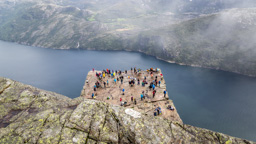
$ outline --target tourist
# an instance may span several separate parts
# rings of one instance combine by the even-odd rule
[[[159,87],[160,87],[161,81],[157,82],[159,83]]]
[[[134,99],[134,103],[136,106],[137,103],[135,97]]]
[[[107,79],[107,85],[109,85],[109,81]]]
[[[122,90],[124,96],[125,89]]]
[[[142,93],[141,96],[141,101],[142,101],[144,97]]]
[[[157,90],[153,90],[153,99],[155,97],[156,91]]]
[[[164,97],[166,97],[166,93],[167,93],[165,89],[164,93]]]
[[[92,93],[92,100],[94,97],[94,93]]]
[[[131,100],[133,103],[133,96],[131,96]]]
[[[106,88],[106,82],[104,80],[104,88]]]

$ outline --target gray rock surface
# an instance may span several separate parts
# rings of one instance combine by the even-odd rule
[[[138,112],[135,112],[131,109],[127,109],[117,106],[113,106],[103,102],[85,99],[81,97],[74,99],[69,98],[55,93],[42,90],[5,78],[0,78],[0,143],[86,143],[169,143],[254,143],[249,141],[236,138],[223,134],[175,122],[167,121],[160,117],[153,118],[142,114],[138,116]]]

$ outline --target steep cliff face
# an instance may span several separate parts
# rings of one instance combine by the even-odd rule
[[[151,117],[143,115],[142,114],[131,109],[127,109],[117,106],[112,106],[106,103],[92,100],[88,100],[81,97],[72,100],[64,96],[55,93],[42,90],[8,79],[0,78],[0,143],[254,143],[252,142],[203,129],[187,125],[183,125],[164,120],[159,117]]]

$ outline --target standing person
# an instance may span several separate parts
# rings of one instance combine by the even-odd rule
[[[131,96],[131,100],[133,103],[133,96]]]
[[[123,84],[123,79],[121,77],[121,84]]]
[[[164,97],[166,97],[166,93],[167,93],[165,89],[164,93]]]
[[[153,91],[153,99],[155,96],[156,91],[154,89]]]
[[[104,88],[106,88],[106,82],[104,80]]]
[[[114,81],[116,85],[117,80],[115,78]]]
[[[107,85],[109,85],[109,81],[107,79]]]
[[[120,98],[120,102],[122,102],[122,98]]]
[[[135,106],[137,103],[135,98],[134,101]]]
[[[160,88],[161,81],[159,81],[159,86]]]
[[[141,95],[141,101],[142,101],[144,96],[143,95],[142,93]]]
[[[122,90],[124,96],[125,89]]]
[[[154,92],[155,88],[155,85],[154,84],[152,86]]]
[[[92,93],[92,100],[94,97],[94,93]]]
[[[93,67],[93,71],[94,73],[94,69]]]

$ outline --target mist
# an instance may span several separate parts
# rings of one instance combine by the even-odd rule
[[[0,39],[28,45],[59,49],[69,49],[74,48],[78,49],[109,50],[121,50],[138,51],[161,58],[165,60],[183,64],[214,68],[250,75],[256,75],[254,68],[256,66],[255,57],[255,49],[256,45],[254,41],[256,32],[255,23],[256,16],[255,11],[256,2],[252,0],[246,0],[242,1],[238,0],[41,0],[37,1],[27,0],[5,0],[0,2]]]

